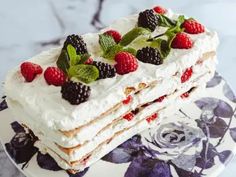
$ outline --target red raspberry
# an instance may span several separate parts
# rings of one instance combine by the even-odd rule
[[[155,100],[155,102],[159,102],[159,103],[163,101],[166,97],[166,95],[164,95]]]
[[[29,62],[26,62],[22,63],[20,67],[21,69],[21,73],[27,82],[31,82],[35,79],[36,75],[41,74],[43,71],[42,67],[40,65]]]
[[[123,75],[128,73],[133,72],[138,69],[138,63],[136,57],[135,57],[131,54],[127,52],[119,52],[115,57],[115,61],[118,63],[115,65],[116,71],[118,74]]]
[[[191,66],[190,68],[186,69],[182,75],[181,78],[181,83],[183,83],[187,81],[191,78],[193,71]]]
[[[190,97],[189,96],[189,92],[186,92],[184,93],[180,96],[182,99]]]
[[[46,81],[49,84],[47,85],[62,86],[66,81],[66,76],[64,72],[60,69],[56,67],[48,67],[44,73],[44,77]]]
[[[132,96],[130,94],[126,99],[121,102],[124,102],[122,103],[126,105],[129,104],[132,100]]]
[[[130,112],[130,113],[127,114],[123,116],[123,118],[129,121],[131,121],[133,119],[134,115],[134,114]]]
[[[157,6],[153,8],[154,11],[159,14],[164,14],[168,11],[166,9],[160,6]]]
[[[122,38],[121,34],[117,31],[113,30],[109,30],[107,31],[103,34],[108,34],[106,35],[112,36],[116,43],[119,43],[120,42]]]
[[[149,123],[155,120],[158,116],[157,112],[156,114],[155,112],[154,114],[147,118],[146,119],[147,122]]]
[[[191,39],[187,34],[180,32],[179,34],[178,32],[172,42],[171,46],[172,48],[183,49],[188,49],[192,48],[193,44],[192,40]]]
[[[91,58],[90,58],[83,64],[92,64],[93,63],[93,59]]]
[[[197,34],[205,32],[205,27],[203,25],[192,19],[188,20],[184,20],[186,21],[182,24],[182,28],[183,27],[185,32],[191,34]]]

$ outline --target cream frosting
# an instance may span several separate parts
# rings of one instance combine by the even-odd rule
[[[43,75],[38,76],[32,83],[26,83],[19,70],[19,66],[8,73],[5,84],[5,91],[8,98],[9,105],[13,112],[17,113],[22,122],[27,122],[42,140],[42,144],[38,146],[43,150],[44,149],[51,154],[62,168],[71,169],[68,165],[57,157],[50,149],[44,147],[43,142],[47,146],[52,148],[57,153],[68,161],[77,160],[87,153],[93,147],[112,132],[108,130],[96,143],[93,138],[95,133],[88,134],[88,132],[96,132],[104,125],[108,124],[109,120],[109,116],[97,125],[79,133],[74,138],[68,138],[58,133],[58,130],[71,130],[83,125],[93,120],[99,115],[105,112],[126,98],[124,91],[126,87],[133,87],[138,88],[138,83],[149,83],[156,81],[162,84],[162,87],[154,87],[143,91],[135,98],[134,103],[118,111],[116,115],[122,115],[122,112],[134,108],[141,104],[152,100],[155,92],[157,97],[171,92],[174,88],[181,89],[183,91],[191,85],[185,87],[180,82],[180,78],[185,69],[194,65],[206,52],[216,51],[219,42],[216,32],[211,32],[207,29],[204,33],[196,35],[190,35],[195,45],[189,50],[172,49],[169,55],[165,60],[163,64],[158,66],[146,63],[139,62],[139,68],[135,72],[120,76],[119,74],[116,77],[97,81],[90,84],[91,90],[91,95],[88,101],[76,106],[72,105],[61,97],[60,87],[50,86],[45,82]],[[111,143],[98,152],[89,160],[89,164],[93,163],[124,141],[133,135],[151,126],[146,123],[142,123],[129,130]],[[190,79],[198,84],[194,85],[202,88],[207,81],[212,77],[215,69],[215,64],[209,61],[204,61],[204,67],[196,65],[193,69],[197,76]],[[41,65],[44,70],[49,66],[54,66],[62,48],[60,47],[42,53],[30,59],[30,61]],[[137,15],[133,15],[116,21],[109,27],[101,31],[102,32],[108,29],[115,29],[124,34],[135,26],[137,22]],[[101,52],[98,42],[98,33],[87,33],[83,37],[93,58],[107,62],[109,61],[99,57]],[[82,143],[87,140],[91,140],[89,146],[69,156],[67,156],[58,150],[52,142],[56,142],[65,147],[70,147]],[[173,99],[173,102],[168,103],[168,108],[161,115],[161,117],[166,117],[175,104],[176,108],[182,104],[183,100]],[[166,28],[161,27],[152,33],[153,36],[164,32]],[[124,128],[129,125],[122,123],[117,125],[118,128],[113,129],[114,132]],[[173,14],[169,9],[167,16],[175,20],[179,15]],[[200,79],[200,72],[204,74],[205,70],[211,72],[205,76],[203,80]],[[154,107],[150,106],[149,110],[145,111],[143,116],[154,111]],[[82,170],[86,167],[78,165],[73,169]],[[48,138],[44,138],[46,133]]]
[[[207,32],[197,35],[190,35],[194,42],[193,48],[186,50],[172,49],[170,55],[165,59],[164,64],[158,66],[150,64],[139,62],[139,66],[138,70],[132,73],[103,80],[100,80],[90,84],[92,92],[88,101],[77,106],[73,106],[68,102],[61,98],[60,87],[48,86],[45,81],[43,75],[39,76],[31,83],[25,83],[24,80],[19,71],[19,67],[10,72],[7,76],[5,84],[5,91],[7,96],[16,101],[20,101],[23,109],[28,112],[29,116],[42,127],[46,126],[50,129],[59,130],[70,130],[89,122],[112,107],[125,98],[124,89],[129,86],[136,87],[139,82],[149,83],[156,80],[161,80],[164,78],[172,77],[176,71],[183,72],[183,70],[195,64],[198,59],[205,53],[211,51],[215,51],[218,44],[218,38],[215,32],[205,31]],[[29,60],[39,64],[45,69],[49,66],[54,66],[61,49],[60,47],[40,54]],[[103,60],[105,60],[98,56],[100,49],[98,42],[98,34],[89,33],[82,36],[87,44],[89,52],[96,58]],[[121,19],[117,21],[112,25],[109,28],[115,29],[124,33],[135,26],[137,19],[137,15],[135,15],[130,17]],[[153,33],[153,35],[160,34],[165,29],[161,27]],[[169,11],[168,16],[171,18],[176,18],[176,15]],[[96,107],[96,111],[90,111],[95,109]]]
[[[80,163],[73,165],[75,166],[70,166],[68,163],[61,159],[62,153],[58,154],[59,153],[55,153],[55,149],[51,149],[41,141],[36,142],[36,146],[39,148],[42,153],[48,153],[55,159],[59,166],[63,168],[64,169],[72,169],[80,171],[84,170],[87,167],[94,163],[100,159],[105,155],[111,151],[123,142],[127,140],[134,135],[154,126],[158,126],[162,120],[169,116],[173,115],[178,109],[191,101],[196,99],[204,90],[205,86],[205,84],[204,84],[192,92],[192,93],[189,98],[184,99],[177,99],[175,103],[168,107],[158,112],[159,115],[157,119],[150,124],[145,121],[143,121],[138,124],[134,127],[133,128],[126,131],[121,134],[109,143],[95,151],[89,159],[86,164]]]
[[[52,142],[56,142],[59,145],[63,147],[73,147],[79,145],[77,144],[82,144],[86,141],[92,141],[97,133],[107,125],[117,118],[121,116],[131,109],[135,109],[139,105],[147,103],[152,101],[162,95],[168,94],[167,95],[172,94],[176,90],[180,90],[174,95],[179,95],[181,92],[186,91],[192,87],[196,85],[204,84],[208,80],[204,79],[199,79],[199,77],[204,75],[209,72],[214,73],[215,69],[216,56],[205,61],[200,65],[195,65],[193,68],[193,74],[189,82],[185,84],[180,84],[180,78],[177,76],[172,77],[171,80],[165,80],[165,82],[159,83],[153,88],[149,88],[139,93],[137,97],[133,97],[132,104],[123,106],[118,110],[108,115],[99,121],[90,125],[83,129],[72,138],[67,137],[59,132],[42,127],[35,123],[25,111],[21,109],[21,103],[12,101],[8,98],[9,105],[14,111],[17,116],[24,117],[24,121],[23,119],[22,122],[26,123],[35,133],[38,136],[42,137],[46,135],[47,139]],[[160,105],[158,102],[158,107],[161,108],[166,106],[172,103],[175,99],[171,98],[174,96],[170,95],[169,97],[172,99],[165,99]],[[118,127],[124,128],[130,124],[136,123],[132,121],[130,122],[126,122],[124,121],[119,123]],[[115,128],[114,126],[112,130],[108,129],[105,133],[99,136],[105,137],[115,132]]]

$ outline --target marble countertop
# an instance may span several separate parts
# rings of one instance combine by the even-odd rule
[[[8,70],[18,64],[22,61],[29,58],[43,50],[59,44],[61,39],[65,38],[67,34],[78,33],[94,32],[112,22],[114,19],[134,13],[157,4],[157,3],[166,7],[171,8],[177,12],[187,14],[199,20],[210,28],[216,30],[219,34],[221,43],[218,52],[219,60],[218,71],[228,82],[236,93],[236,84],[235,80],[236,70],[236,55],[235,50],[236,44],[236,0],[156,0],[66,0],[20,0],[8,0],[6,1],[0,0],[0,80],[3,81]],[[11,163],[7,158],[0,146],[0,177],[24,177]],[[231,177],[235,176],[236,170],[236,159],[227,165],[227,168],[219,177]]]

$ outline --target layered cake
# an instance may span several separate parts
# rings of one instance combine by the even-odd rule
[[[117,20],[113,24],[97,33],[90,33],[83,35],[69,35],[65,40],[64,45],[42,53],[22,63],[8,74],[5,83],[5,91],[9,107],[26,129],[30,129],[39,139],[34,145],[39,148],[42,153],[47,153],[54,158],[60,167],[71,172],[81,171],[95,162],[132,136],[148,128],[158,125],[162,119],[171,114],[196,97],[204,90],[206,84],[214,75],[216,64],[216,50],[218,43],[217,34],[207,29],[195,19],[186,17],[160,7],[143,11],[138,14]]]

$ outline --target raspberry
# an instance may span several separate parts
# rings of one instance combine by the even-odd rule
[[[117,31],[113,30],[109,30],[104,33],[105,34],[106,34],[112,37],[113,37],[113,38],[117,44],[118,43],[120,42],[122,38],[121,34]]]
[[[48,85],[61,86],[64,84],[66,80],[66,76],[62,70],[56,67],[49,67],[45,70],[44,74],[44,77],[45,79],[48,84]]]
[[[193,44],[192,40],[191,39],[187,34],[183,33],[180,32],[179,34],[178,32],[172,42],[171,46],[172,48],[183,49],[188,49],[192,48]]]
[[[121,102],[126,105],[130,103],[132,100],[132,96],[130,94],[126,99]]]
[[[186,92],[184,93],[180,96],[182,99],[190,97],[189,96],[189,92]]]
[[[97,67],[99,71],[99,75],[98,79],[100,79],[111,78],[115,76],[116,74],[115,68],[113,66],[106,63],[101,62],[97,61],[93,61],[92,65],[96,66]]]
[[[147,122],[149,123],[155,120],[158,116],[157,112],[156,114],[155,112],[154,114],[147,118],[146,119]]]
[[[131,121],[133,119],[134,115],[134,114],[130,112],[130,113],[127,114],[123,116],[123,118],[129,121]]]
[[[68,81],[63,84],[61,90],[62,96],[65,100],[69,101],[72,105],[77,105],[86,101],[87,101],[90,95],[91,91],[90,87],[82,84],[83,83],[77,83],[72,81]]]
[[[159,14],[164,14],[168,11],[166,9],[160,6],[157,6],[153,8],[154,11]]]
[[[116,70],[117,73],[121,75],[136,71],[138,67],[138,63],[136,58],[131,54],[127,52],[119,52],[117,55],[116,53],[115,60],[117,63],[115,66]]]
[[[183,83],[187,81],[191,78],[193,71],[191,66],[190,68],[186,69],[182,75],[181,78],[181,83]]]
[[[188,19],[190,20],[184,20],[186,21],[182,24],[182,28],[183,27],[185,32],[191,34],[197,34],[205,32],[205,27],[203,25],[192,19]]]
[[[160,52],[156,49],[151,47],[145,47],[137,51],[137,55],[136,56],[138,60],[144,62],[144,63],[148,63],[156,65],[159,65],[163,63],[163,60],[162,60]]]
[[[164,95],[160,97],[153,102],[157,102],[161,103],[166,97],[166,95]]]
[[[153,10],[146,10],[144,11],[139,14],[138,21],[138,26],[141,27],[148,28],[153,32],[156,28],[158,24],[158,17],[155,15]]]
[[[87,47],[85,42],[84,41],[82,37],[74,34],[70,35],[69,35],[64,43],[63,49],[67,50],[66,49],[69,44],[71,44],[76,50],[76,52],[79,56],[79,54],[83,54],[88,53]]]
[[[83,64],[92,64],[93,63],[93,59],[91,58],[90,58]]]
[[[30,62],[25,62],[23,63],[22,63],[20,67],[21,69],[21,73],[27,82],[32,82],[35,78],[35,77],[43,72],[43,70],[41,66]]]

